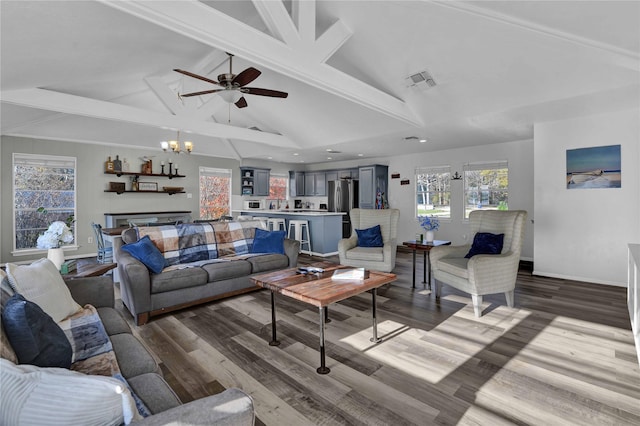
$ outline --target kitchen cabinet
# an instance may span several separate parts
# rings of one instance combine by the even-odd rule
[[[384,195],[385,200],[388,195],[387,191],[388,181],[388,166],[378,165],[373,165],[369,166],[360,167],[358,171],[359,185],[359,207],[363,209],[372,209],[376,208],[376,197],[378,192]]]
[[[358,179],[359,175],[358,169],[354,169],[350,169],[340,170],[336,173],[338,173],[338,178],[341,179],[349,178],[352,179]]]
[[[290,186],[290,196],[294,197],[299,196],[305,196],[305,182],[304,180],[305,176],[304,172],[298,171],[289,171]]]
[[[326,172],[326,181],[328,186],[328,182],[333,181],[335,181],[339,179],[339,172],[337,171],[330,171]]]
[[[265,196],[269,196],[269,191],[270,169],[244,167],[240,167],[241,175],[241,195]]]
[[[309,196],[326,196],[326,173],[322,172],[313,172],[309,173],[305,173],[304,176],[305,185],[304,186],[304,195]]]

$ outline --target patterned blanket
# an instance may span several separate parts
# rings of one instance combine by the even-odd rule
[[[139,239],[147,235],[165,257],[165,267],[195,262],[218,259],[224,256],[248,254],[252,247],[256,227],[262,227],[261,221],[242,221],[240,222],[216,222],[188,223],[150,227],[136,227]]]
[[[72,347],[73,352],[71,370],[91,375],[101,375],[115,378],[127,385],[134,399],[138,411],[144,418],[152,413],[132,390],[120,371],[112,345],[95,307],[89,304],[77,313],[58,323],[64,332]]]

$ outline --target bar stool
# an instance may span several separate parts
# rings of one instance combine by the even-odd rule
[[[254,220],[259,220],[261,223],[261,227],[265,229],[265,230],[269,229],[268,226],[268,220],[271,218],[267,217],[254,216],[253,219]]]
[[[267,224],[268,222],[268,229],[272,231],[275,230],[282,230],[287,231],[286,222],[284,218],[275,218],[273,217],[268,219]]]
[[[309,229],[309,225],[308,220],[289,220],[288,238],[292,238],[292,232],[293,230],[293,239],[300,241],[300,252],[304,252],[309,255],[311,255],[311,241]],[[303,246],[306,243],[308,250],[303,250]],[[306,229],[306,239],[304,239],[304,230]]]

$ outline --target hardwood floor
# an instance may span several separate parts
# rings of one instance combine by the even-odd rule
[[[516,289],[516,309],[507,308],[503,295],[485,297],[483,317],[475,319],[470,298],[445,285],[441,302],[436,304],[434,295],[419,282],[416,290],[411,289],[411,254],[400,251],[397,262],[398,281],[378,289],[378,327],[383,343],[371,344],[371,297],[367,292],[329,307],[331,322],[326,325],[328,375],[318,375],[318,311],[314,307],[281,296],[277,301],[279,347],[267,345],[271,337],[270,292],[262,290],[152,319],[147,325],[132,328],[156,355],[167,380],[185,402],[233,387],[242,388],[254,398],[258,425],[365,424],[390,425],[470,424],[483,425],[518,424],[554,425],[569,424],[598,425],[640,425],[640,375],[626,305],[626,289],[532,276],[529,271],[520,271]],[[300,264],[314,260],[302,255]]]

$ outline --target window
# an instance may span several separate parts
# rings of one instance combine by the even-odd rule
[[[443,218],[450,218],[450,166],[439,166],[437,167],[416,168],[416,216],[434,215]]]
[[[37,239],[39,235],[45,232],[50,224],[55,221],[65,221],[71,216],[76,217],[76,158],[72,157],[33,155],[13,153],[13,177],[14,235],[14,252],[26,251],[37,249]],[[37,212],[40,207],[44,208],[46,212]]]
[[[276,199],[287,199],[288,192],[287,188],[289,180],[288,176],[282,175],[272,174],[270,175],[269,192],[269,198]]]
[[[199,215],[200,219],[216,219],[222,216],[231,216],[231,201],[232,173],[232,169],[220,169],[204,167],[199,167],[199,206],[200,204]]]
[[[482,163],[475,163],[464,165],[464,188],[465,218],[468,218],[471,211],[479,209],[506,209],[508,200],[508,164],[505,160],[504,162]]]

